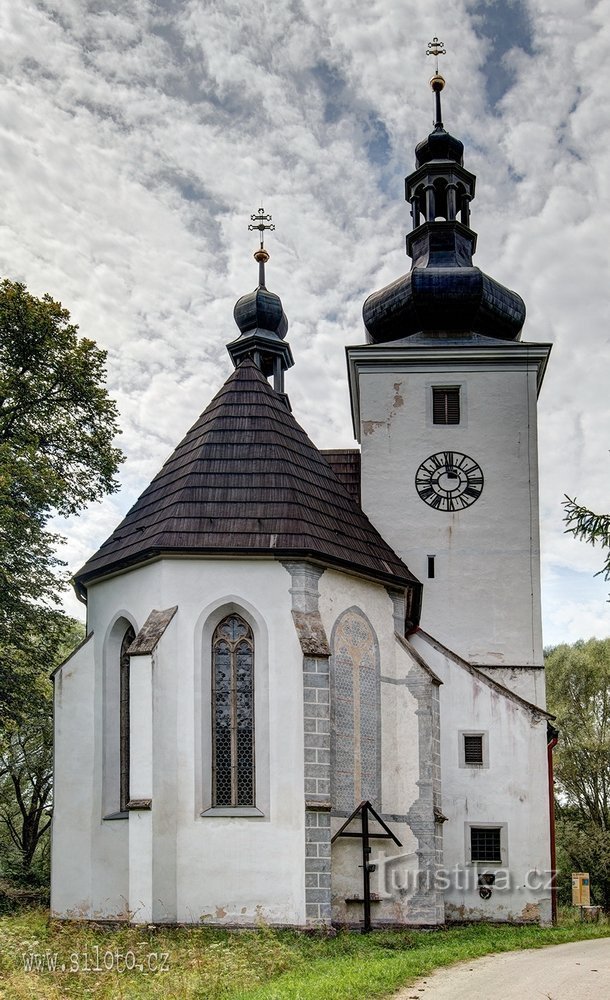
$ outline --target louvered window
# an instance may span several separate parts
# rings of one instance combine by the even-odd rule
[[[432,387],[433,405],[433,424],[460,424],[460,391],[459,387]]]
[[[483,748],[483,734],[467,734],[463,736],[464,742],[464,763],[468,765],[481,765],[484,763]]]
[[[217,626],[212,639],[212,686],[213,746],[213,806],[220,807],[254,806],[254,641],[252,631],[247,623],[238,615],[230,615]]]
[[[130,694],[129,690],[130,670],[130,658],[127,651],[135,639],[135,633],[133,628],[130,624],[125,633],[121,644],[120,655],[120,707],[119,711],[120,769],[120,811],[126,811],[130,796],[129,790],[130,778],[129,758],[130,754]]]
[[[471,837],[471,861],[492,862],[501,862],[501,827],[487,827],[481,828],[475,827],[471,827],[470,833]]]

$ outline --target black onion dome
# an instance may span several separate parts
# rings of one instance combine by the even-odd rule
[[[384,343],[408,337],[418,333],[477,334],[504,340],[517,340],[525,319],[525,305],[521,297],[475,267],[416,267],[384,288],[369,296],[362,307],[368,343]]]
[[[236,323],[242,334],[246,334],[255,329],[267,331],[281,339],[285,339],[288,329],[288,321],[283,309],[280,297],[262,286],[260,286],[253,291],[242,296],[236,303],[234,309],[234,316]]]
[[[463,143],[445,130],[442,125],[436,127],[428,136],[417,145],[415,151],[416,167],[420,167],[433,160],[450,160],[462,165],[464,148]]]

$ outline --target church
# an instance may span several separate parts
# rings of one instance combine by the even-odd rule
[[[442,125],[441,98],[444,82],[437,69],[431,81],[435,107],[434,129],[415,149],[415,170],[405,179],[413,226],[405,241],[412,268],[363,303],[365,334],[345,350],[356,448],[320,452],[292,416],[284,375],[294,363],[281,299],[267,288],[265,234],[270,219],[261,208],[250,228],[260,232],[258,287],[234,306],[238,332],[227,345],[235,369],[118,527],[75,576],[76,591],[87,607],[87,638],[55,672],[55,795],[52,837],[52,915],[59,918],[227,926],[435,926],[473,920],[550,923],[553,911],[549,749],[541,632],[536,405],[551,345],[520,340],[526,309],[521,298],[473,265],[477,236],[470,224],[476,177],[463,166],[463,144]]]

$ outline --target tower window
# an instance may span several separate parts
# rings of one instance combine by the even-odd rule
[[[230,615],[217,626],[212,639],[212,686],[213,756],[213,807],[254,806],[254,641],[252,631],[245,621],[237,615]]]
[[[483,750],[483,734],[471,735],[466,733],[463,737],[464,741],[464,762],[468,765],[481,765],[484,763]]]
[[[460,424],[460,387],[432,387],[433,407],[433,423],[446,425],[448,424]]]
[[[490,862],[498,863],[501,862],[501,827],[470,827],[470,849],[471,861]]]
[[[459,766],[469,768],[489,768],[488,732],[467,730],[458,732],[459,748]]]
[[[429,579],[433,579],[435,576],[435,555],[428,555],[427,558],[428,568],[428,572],[427,574]]]

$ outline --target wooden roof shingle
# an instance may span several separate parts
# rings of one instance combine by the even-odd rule
[[[419,582],[379,534],[323,456],[292,416],[281,396],[274,391],[252,360],[241,362],[110,537],[75,576],[75,583],[82,591],[88,583],[110,573],[160,555],[265,555],[310,558],[327,565],[351,570],[389,585],[419,589]]]

